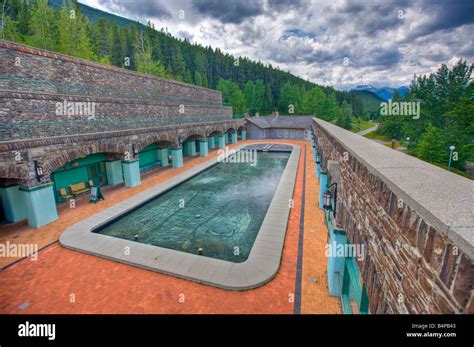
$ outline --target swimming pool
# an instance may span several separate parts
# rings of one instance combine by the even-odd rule
[[[247,162],[233,162],[242,152],[231,155],[226,162],[221,162],[202,172],[109,224],[96,230],[100,234],[126,239],[157,246],[234,262],[242,262],[247,259],[289,157],[289,152],[255,152],[249,154],[256,156],[256,160]],[[251,156],[240,155],[240,160]]]
[[[115,205],[99,212],[66,229],[60,236],[59,241],[63,247],[149,270],[229,290],[245,290],[259,287],[271,280],[278,272],[280,265],[296,180],[301,150],[299,145],[269,142],[238,146],[234,149],[256,149],[264,151],[291,151],[291,154],[258,153],[257,167],[242,166],[238,171],[238,163],[219,163],[217,157],[190,168]],[[165,226],[166,222],[181,234],[182,236],[172,235]],[[190,234],[184,226],[192,226],[196,232]],[[192,212],[186,208],[199,201]],[[178,211],[176,206],[180,201],[185,203]],[[217,238],[224,246],[214,246]],[[157,235],[166,235],[159,241]],[[161,215],[155,216],[157,211],[161,211]],[[235,200],[248,203],[231,202]],[[143,218],[136,218],[139,213]]]

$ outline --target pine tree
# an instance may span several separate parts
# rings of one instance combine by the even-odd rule
[[[111,53],[111,34],[109,25],[105,19],[100,18],[94,27],[95,40],[94,51],[96,54],[102,57],[110,57]]]
[[[90,40],[87,34],[87,23],[80,12],[79,8],[70,2],[65,2],[59,12],[58,27],[58,50],[62,53],[86,59],[92,60],[94,57]]]
[[[27,38],[26,43],[32,46],[49,50],[57,50],[57,25],[56,12],[48,6],[47,0],[38,0],[33,3],[31,10],[31,17],[30,28],[32,35]]]
[[[194,81],[195,85],[200,86],[204,85],[203,84],[202,77],[200,73],[196,71],[194,75]]]
[[[152,56],[151,48],[149,48],[144,52],[139,53],[136,57],[136,61],[137,71],[143,73],[149,74],[162,77],[169,77],[169,76],[165,68],[159,61],[153,61]]]
[[[181,50],[179,46],[175,46],[173,52],[171,65],[173,74],[174,76],[179,77],[180,80],[183,80],[186,73],[186,66]]]
[[[17,27],[18,33],[24,37],[25,37],[31,34],[30,29],[31,13],[26,2],[22,1],[21,0],[19,13],[17,19]]]
[[[111,33],[111,47],[112,49],[111,62],[113,65],[121,67],[122,66],[124,57],[122,55],[122,46],[120,34],[119,29],[115,21],[112,22]]]

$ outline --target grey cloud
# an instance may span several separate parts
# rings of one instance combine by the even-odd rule
[[[468,24],[474,24],[474,2],[469,0],[423,0],[420,6],[421,12],[428,14],[430,17],[430,21],[409,32],[408,35],[407,40],[412,40],[416,38],[432,34],[439,31],[453,29]]]
[[[308,6],[308,1],[306,0],[267,0],[268,7],[273,10],[282,11],[292,9],[303,9]]]
[[[231,23],[238,24],[242,23],[245,19],[257,16],[264,12],[264,4],[263,0],[224,0],[226,1],[218,0],[197,0],[192,3],[192,6],[199,14],[217,19],[224,23]]]
[[[190,42],[192,42],[194,37],[194,35],[186,31],[182,30],[181,29],[178,33],[178,34],[181,39],[188,40]]]
[[[156,0],[98,0],[98,3],[103,6],[115,13],[126,16],[133,19],[138,16],[150,18],[171,18],[171,14],[166,7],[160,1]]]

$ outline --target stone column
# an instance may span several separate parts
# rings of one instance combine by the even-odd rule
[[[23,220],[27,218],[27,213],[23,199],[23,195],[19,188],[19,185],[15,184],[0,187],[0,198],[2,202],[6,220],[13,223]]]
[[[200,155],[202,157],[207,157],[208,155],[208,141],[206,140],[201,140],[199,141]]]
[[[127,188],[131,188],[137,186],[141,184],[140,169],[138,160],[133,160],[135,161],[124,161],[122,162],[122,166],[124,177],[125,185]]]
[[[339,297],[340,295],[342,280],[344,275],[345,261],[345,255],[339,256],[337,254],[337,249],[339,244],[343,245],[348,243],[347,237],[345,235],[343,231],[336,229],[332,229],[332,223],[329,229],[329,239],[330,253],[328,257],[327,273],[328,279],[328,289],[330,295]]]
[[[321,171],[321,167],[320,164],[316,164],[316,177],[320,178]]]
[[[214,149],[215,147],[215,137],[213,136],[209,136],[208,139],[208,150]]]
[[[162,167],[168,166],[169,165],[168,154],[168,148],[161,148],[157,149],[157,157],[161,164],[159,165]]]
[[[242,130],[241,133],[241,140],[246,140],[246,130]]]
[[[319,206],[321,210],[323,207],[323,197],[325,190],[326,192],[327,184],[327,173],[325,172],[321,172],[319,178]]]
[[[224,142],[226,146],[229,142],[229,138],[228,134],[229,135],[228,133],[224,133]]]
[[[195,141],[185,142],[186,150],[186,154],[191,157],[195,156],[196,154],[196,145]]]
[[[179,168],[183,166],[183,151],[181,147],[177,148],[171,148],[172,162],[172,166],[175,168]]]
[[[50,223],[58,219],[58,215],[56,205],[53,189],[53,183],[48,183],[39,186],[31,187],[20,187],[23,197],[23,201],[25,206],[28,222],[31,227],[38,228]]]
[[[119,159],[117,160],[113,160],[107,161],[105,162],[107,178],[107,181],[109,185],[116,185],[124,182],[122,166],[121,160]]]
[[[231,143],[233,144],[237,144],[238,140],[237,137],[237,133],[235,132],[233,133],[231,133]]]
[[[218,135],[218,145],[219,149],[225,149],[226,142],[225,141],[225,137],[227,136],[223,135]]]

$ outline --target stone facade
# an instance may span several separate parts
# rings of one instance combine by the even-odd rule
[[[472,246],[461,245],[447,226],[445,231],[435,225],[427,211],[389,187],[389,183],[382,174],[364,164],[354,151],[350,152],[343,142],[323,126],[323,122],[313,121],[313,131],[317,139],[317,151],[323,155],[322,170],[328,171],[328,161],[338,161],[340,166],[340,174],[337,192],[336,224],[345,230],[351,244],[364,244],[367,254],[358,264],[369,299],[371,313],[474,313],[472,286],[474,276],[472,260],[467,253],[472,251]],[[439,199],[447,198],[440,195]]]
[[[102,126],[104,131],[112,129],[119,130],[136,124],[139,120],[147,122],[156,120],[164,124],[170,124],[181,119],[191,124],[195,118],[196,122],[200,121],[197,117],[203,117],[207,120],[214,118],[218,120],[232,119],[232,108],[219,106],[194,104],[188,105],[180,105],[150,101],[132,100],[126,100],[107,98],[82,97],[32,93],[0,91],[0,124],[8,124],[22,122],[56,122],[73,121],[88,121],[88,115],[63,116],[56,113],[56,103],[73,102],[95,103],[94,110],[94,121],[90,122],[89,126]],[[47,132],[42,135],[41,131],[47,131],[52,135],[61,134],[62,128],[68,124],[48,124],[47,128],[34,124],[29,130],[40,132],[36,134],[30,132],[29,136],[40,137],[48,136]],[[15,140],[23,136],[18,128],[14,126],[0,126],[0,141]],[[54,127],[59,128],[56,132]],[[86,122],[82,126],[88,125]]]
[[[10,43],[0,40],[0,149],[0,184],[18,183],[24,187],[31,187],[50,182],[50,174],[72,160],[96,153],[106,153],[110,159],[123,159],[128,152],[136,160],[139,154],[133,155],[132,147],[137,152],[152,143],[177,147],[189,136],[206,139],[212,132],[219,133],[245,126],[245,120],[232,120],[232,108],[222,105],[222,94],[217,91],[79,59],[51,52]],[[66,102],[94,104],[94,115],[57,112],[57,105]],[[44,176],[38,183],[35,171],[35,162],[44,169]]]
[[[142,93],[146,91],[152,94],[157,94],[203,100],[220,104],[222,100],[221,92],[148,75],[141,74],[133,71],[93,62],[34,48],[11,43],[0,40],[0,75],[13,76],[20,78],[24,78],[63,84],[94,86],[100,88],[110,88],[122,90],[126,93]],[[53,85],[48,92],[54,94],[63,94]],[[5,86],[0,85],[0,89],[6,89]],[[5,80],[0,83],[7,83]]]
[[[51,173],[70,161],[96,153],[107,153],[110,159],[123,159],[128,154],[133,156],[132,144],[137,152],[154,142],[159,145],[179,147],[184,140],[189,137],[206,139],[209,134],[222,134],[245,126],[245,119],[211,122],[163,127],[134,129],[72,136],[53,137],[40,139],[0,143],[0,183],[19,183],[23,186],[32,186],[49,182]],[[34,160],[38,161],[43,168],[45,176],[37,183],[34,167]]]

